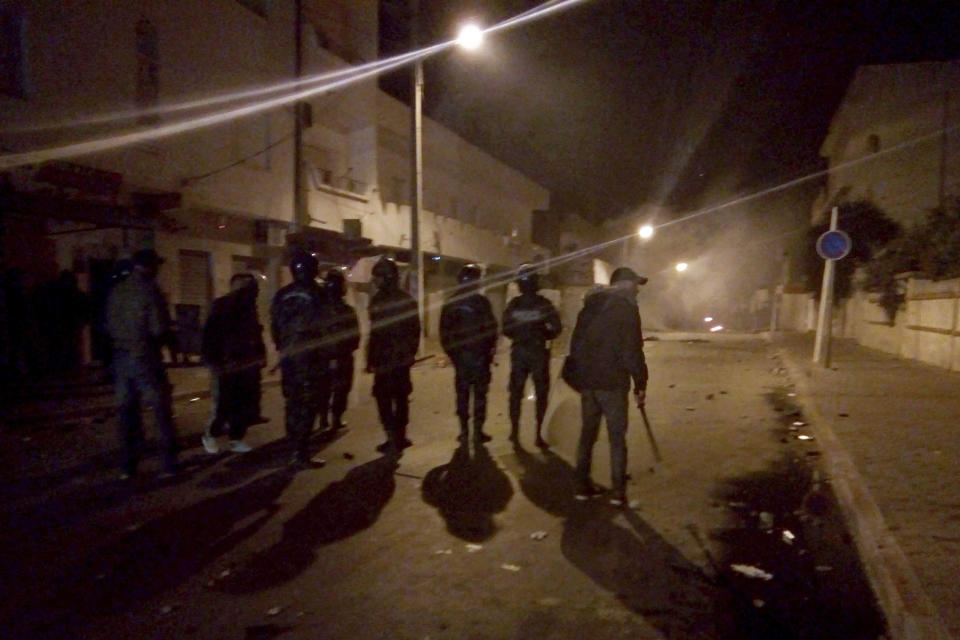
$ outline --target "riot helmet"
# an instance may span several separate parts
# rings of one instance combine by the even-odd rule
[[[457,278],[458,282],[461,286],[475,283],[481,279],[482,275],[482,269],[479,264],[471,263],[462,267],[459,272]]]
[[[319,270],[318,261],[311,253],[305,252],[297,252],[291,259],[289,267],[294,281],[301,283],[314,281],[317,276]]]
[[[529,264],[524,264],[519,267],[518,272],[517,283],[519,288],[522,293],[532,294],[537,292],[539,288],[539,280],[538,275],[534,267]]]
[[[345,294],[345,279],[343,271],[341,267],[336,267],[327,271],[324,280],[324,288],[328,295],[333,299],[337,299],[342,298]]]
[[[399,271],[395,261],[391,258],[384,256],[379,259],[374,265],[371,272],[372,277],[380,282],[375,282],[376,287],[397,287],[399,280]]]

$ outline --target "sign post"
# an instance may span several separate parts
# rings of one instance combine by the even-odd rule
[[[822,362],[824,367],[828,367],[830,358],[830,345],[835,269],[835,262],[849,254],[851,247],[851,239],[845,232],[837,230],[838,218],[838,207],[834,206],[831,213],[830,229],[818,238],[816,248],[819,255],[825,260],[813,358],[813,362]]]

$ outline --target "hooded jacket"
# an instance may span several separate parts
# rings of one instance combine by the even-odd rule
[[[578,380],[583,390],[629,390],[631,378],[635,389],[646,390],[648,374],[643,348],[641,321],[637,305],[629,291],[615,287],[607,287],[588,294],[578,317],[571,341],[570,354],[576,362]]]

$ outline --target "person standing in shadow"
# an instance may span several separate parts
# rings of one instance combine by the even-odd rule
[[[358,318],[354,308],[344,302],[345,288],[345,277],[341,268],[334,268],[327,272],[324,283],[324,288],[327,295],[330,319],[325,338],[323,351],[329,371],[328,384],[323,386],[320,391],[319,427],[324,430],[332,426],[333,430],[343,429],[346,425],[342,419],[347,407],[348,396],[352,387],[354,371],[354,353],[360,345],[360,332]]]
[[[386,434],[386,440],[376,447],[377,451],[393,455],[412,445],[406,434],[409,417],[409,396],[413,390],[410,374],[419,345],[421,328],[416,299],[399,287],[399,271],[393,258],[382,257],[372,268],[372,278],[376,291],[369,304],[370,333],[367,346],[366,372],[374,374],[373,393],[376,400],[380,419]]]
[[[459,271],[458,286],[442,307],[440,322],[440,336],[442,347],[455,366],[456,411],[460,425],[459,441],[466,442],[469,436],[470,400],[473,396],[473,412],[474,440],[481,443],[489,441],[491,437],[483,432],[486,415],[487,396],[491,377],[491,367],[498,337],[498,326],[489,299],[479,291],[479,283],[482,273],[480,266],[475,264],[467,264]]]
[[[610,286],[588,295],[579,314],[571,341],[570,357],[576,364],[576,385],[581,394],[582,427],[578,445],[576,472],[578,486],[576,500],[586,500],[600,493],[591,480],[592,451],[598,435],[601,417],[605,418],[610,442],[612,493],[609,500],[614,507],[627,504],[626,492],[627,458],[626,438],[627,424],[627,396],[633,380],[635,402],[639,408],[644,404],[648,373],[643,348],[641,321],[636,300],[638,286],[647,283],[647,278],[638,275],[629,267],[619,267],[612,273]]]
[[[536,446],[544,448],[548,445],[542,436],[542,423],[546,412],[550,386],[550,351],[549,342],[557,337],[563,328],[555,306],[546,298],[538,294],[539,286],[538,275],[531,265],[524,265],[519,268],[517,281],[521,294],[510,301],[503,315],[503,333],[512,340],[511,353],[511,368],[509,382],[509,413],[511,424],[510,441],[519,442],[519,426],[524,388],[528,376],[532,377],[536,396]]]
[[[266,353],[257,311],[258,284],[255,276],[249,273],[239,273],[231,277],[231,292],[215,300],[203,329],[201,351],[204,361],[210,369],[212,405],[212,416],[201,439],[204,449],[211,454],[219,453],[219,448],[216,439],[222,432],[224,423],[229,423],[229,447],[231,452],[244,453],[251,451],[251,447],[243,439],[249,426],[258,419],[261,389],[261,370],[265,365]]]
[[[316,281],[319,266],[315,256],[299,250],[291,259],[290,266],[293,282],[282,288],[275,294],[271,306],[271,333],[280,356],[281,386],[285,402],[285,420],[287,437],[291,447],[290,465],[296,468],[306,468],[310,466],[309,440],[319,408],[319,384],[317,377],[327,375],[321,351],[326,319],[326,295]]]
[[[142,403],[152,405],[157,429],[160,436],[163,459],[163,475],[170,476],[179,469],[177,458],[178,450],[174,429],[172,410],[172,391],[162,359],[161,348],[169,339],[170,325],[167,302],[155,281],[163,260],[153,249],[145,249],[133,254],[133,272],[113,288],[107,303],[107,327],[112,342],[114,375],[125,455],[121,479],[129,479],[134,476],[145,446],[142,425]]]

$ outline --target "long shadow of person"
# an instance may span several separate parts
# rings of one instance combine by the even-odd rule
[[[21,590],[18,603],[4,602],[3,611],[13,613],[0,626],[0,637],[83,637],[78,628],[94,617],[129,610],[136,602],[147,601],[187,579],[261,528],[279,509],[278,500],[294,475],[284,470],[263,476],[233,491],[209,498],[133,529],[119,540],[106,544],[66,569],[52,588],[37,599],[35,590]],[[4,628],[11,624],[15,632],[10,636],[4,635]]]
[[[508,456],[508,468],[518,464],[519,484],[524,495],[540,508],[556,516],[564,518],[561,547],[564,557],[600,587],[615,594],[626,608],[641,616],[671,639],[737,638],[726,612],[729,603],[728,594],[714,584],[693,564],[631,509],[617,509],[600,500],[575,501],[574,469],[566,462],[548,450],[536,456],[516,446],[513,457]]]
[[[512,496],[513,489],[508,477],[492,458],[486,448],[478,444],[471,459],[468,443],[458,447],[448,463],[430,470],[422,482],[422,494],[425,502],[437,508],[446,523],[448,531],[459,538],[473,542],[480,542],[493,536],[497,529],[493,515],[504,510]]]
[[[284,524],[281,539],[274,545],[258,553],[229,580],[222,584],[224,592],[240,594],[256,592],[283,584],[297,577],[315,561],[317,548],[346,538],[372,525],[391,498],[395,490],[394,472],[397,467],[396,457],[381,457],[354,468],[341,480],[330,484]]]

